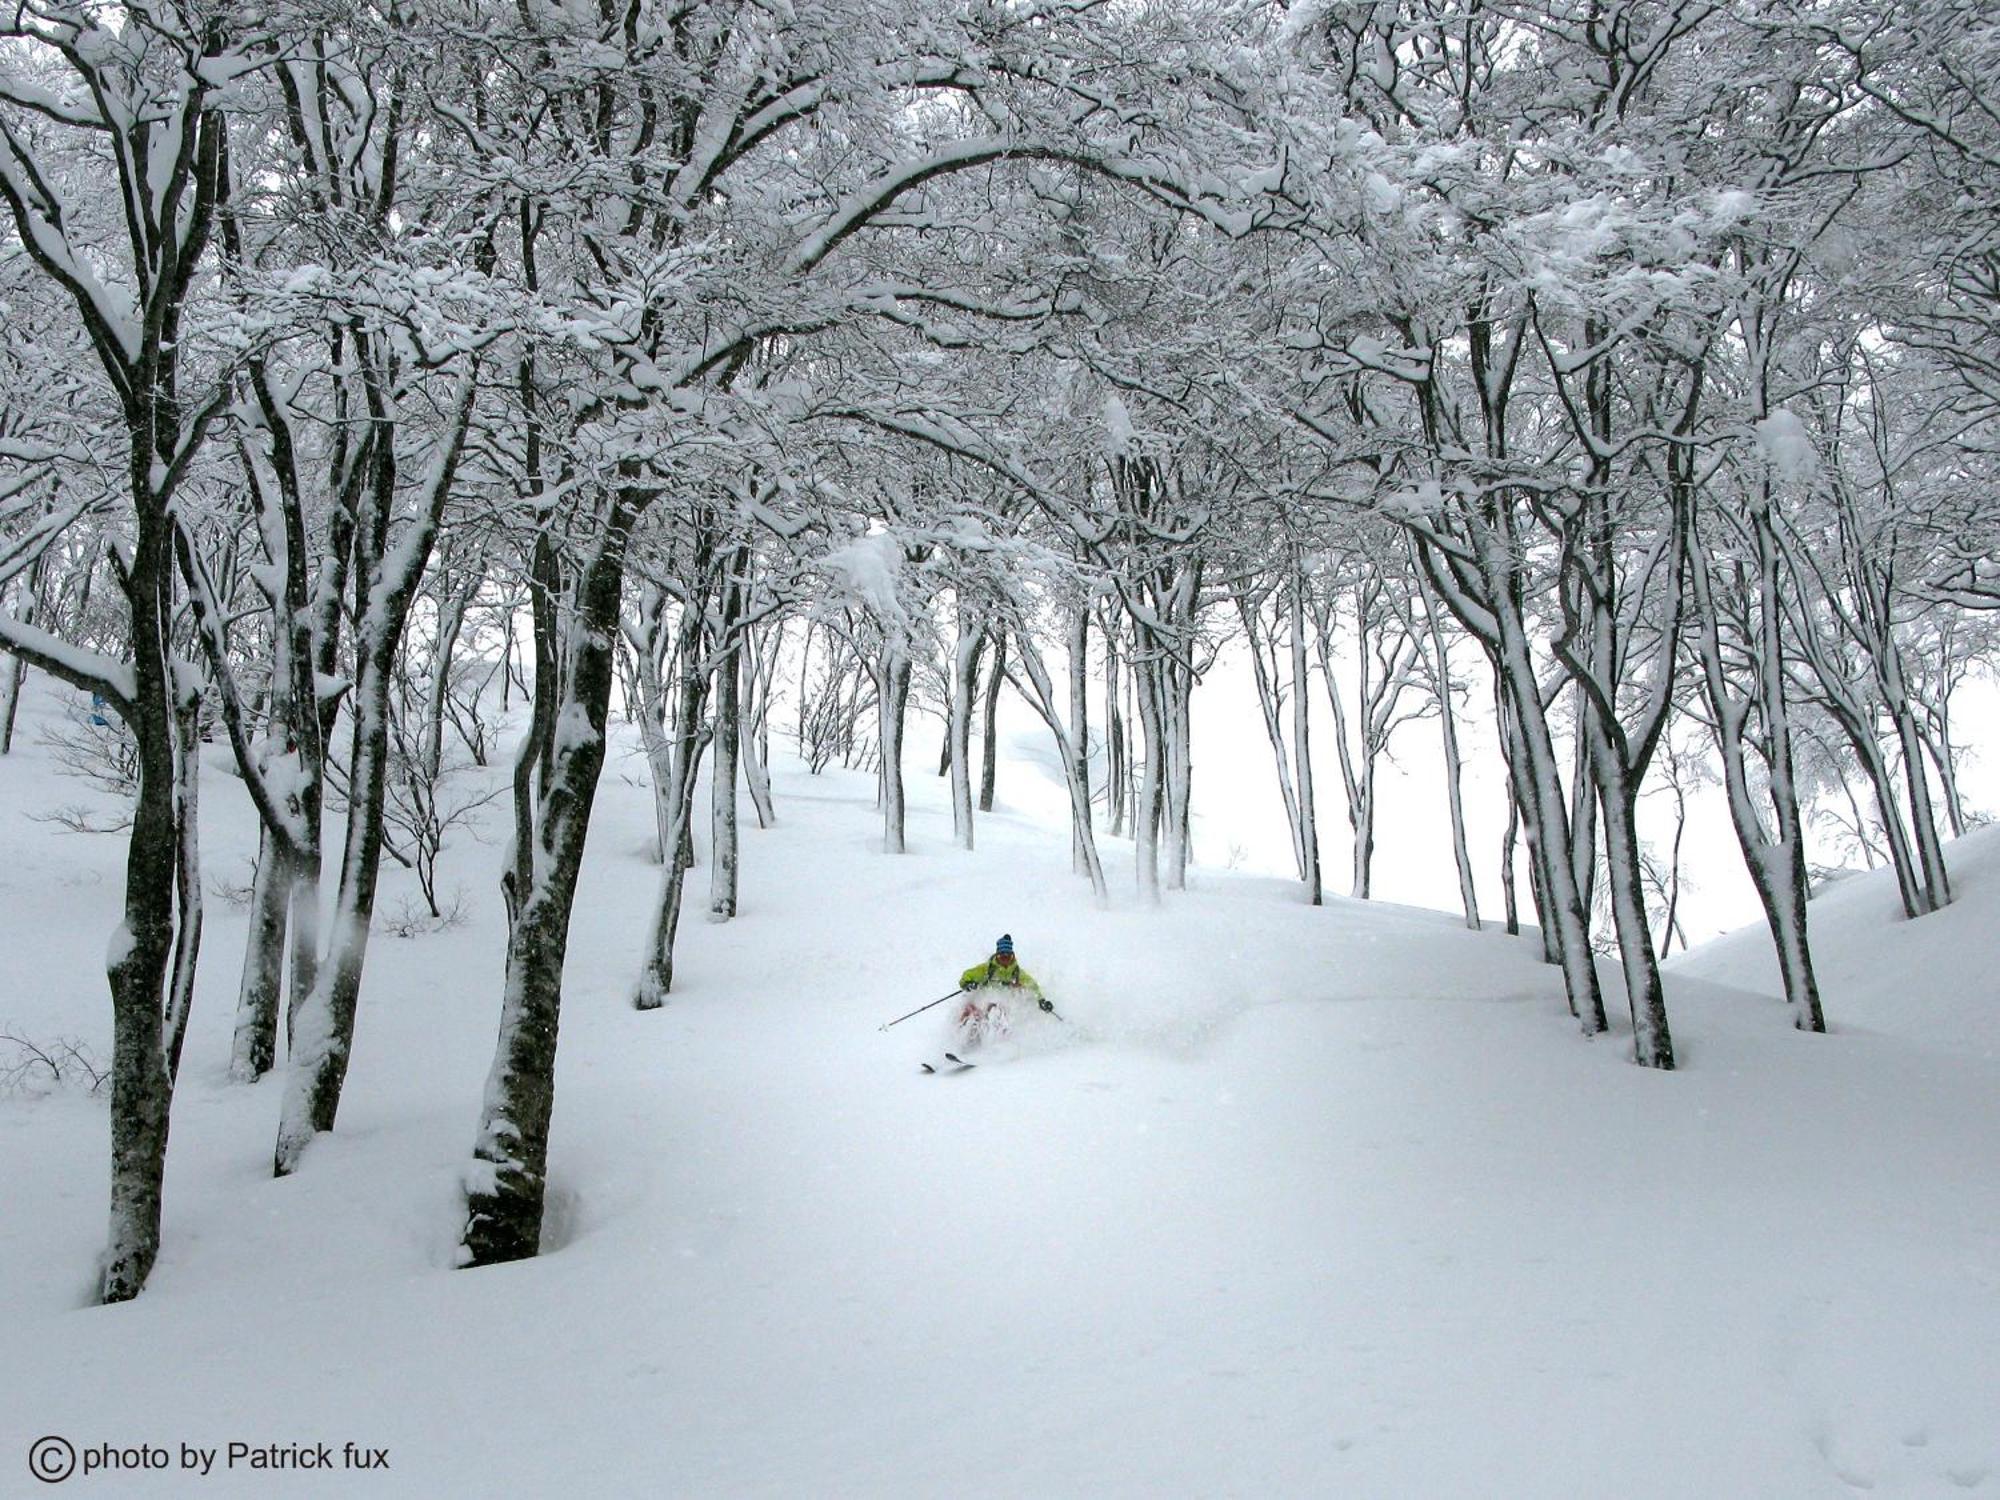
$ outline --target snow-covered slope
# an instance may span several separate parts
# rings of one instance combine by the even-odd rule
[[[1954,888],[1954,903],[1913,922],[1904,917],[1892,871],[1883,868],[1841,880],[1809,903],[1809,935],[1828,1025],[1842,1030],[1865,1029],[1979,1054],[1990,1060],[2000,1057],[2000,825],[1974,831],[1947,846],[1947,865]],[[1675,960],[1676,973],[1765,994],[1777,995],[1781,988],[1768,930],[1759,923],[1712,941]]]
[[[940,785],[917,786],[910,856],[881,855],[867,776],[782,774],[777,828],[746,834],[742,917],[719,927],[689,916],[671,1005],[643,1016],[625,1002],[658,871],[646,862],[647,796],[629,759],[608,771],[571,952],[557,1101],[551,1251],[531,1264],[451,1271],[456,1201],[498,1013],[497,850],[466,843],[454,855],[475,913],[462,930],[374,946],[341,1126],[283,1183],[267,1177],[279,1081],[233,1088],[222,1078],[243,915],[216,904],[174,1129],[164,1254],[146,1295],[115,1310],[81,1306],[103,1225],[103,1107],[72,1094],[0,1102],[0,1493],[17,1494],[35,1437],[121,1445],[329,1444],[388,1449],[387,1473],[78,1476],[70,1486],[97,1495],[931,1495],[1782,1496],[1991,1493],[2000,1483],[2000,1067],[1883,1035],[1796,1036],[1777,1007],[1686,977],[1673,990],[1684,1071],[1660,1076],[1627,1063],[1628,1035],[1582,1040],[1533,945],[1416,910],[1342,902],[1306,909],[1285,884],[1199,872],[1196,889],[1153,910],[1092,908],[1059,827],[1019,812],[982,819],[977,853],[953,850]],[[26,821],[59,792],[33,748],[0,764],[0,1019],[103,1043],[109,1006],[91,972],[116,910],[117,844]],[[879,1023],[942,992],[1006,930],[1070,1022],[1024,1033],[1012,1059],[952,1077],[918,1073],[944,1041],[937,1012],[884,1034]],[[236,873],[252,832],[239,789],[217,775],[207,793],[210,868]]]

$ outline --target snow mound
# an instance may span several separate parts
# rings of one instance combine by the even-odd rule
[[[1831,1029],[1873,1031],[1994,1059],[2000,1056],[2000,825],[1974,831],[1945,847],[1954,896],[1952,905],[1913,921],[1904,916],[1892,870],[1884,868],[1843,879],[1809,903],[1809,939],[1827,1021]],[[1677,958],[1670,966],[1675,975],[1774,996],[1782,992],[1767,927],[1760,923],[1724,935]]]

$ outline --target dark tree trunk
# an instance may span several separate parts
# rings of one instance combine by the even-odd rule
[[[177,858],[175,895],[178,916],[172,962],[164,1042],[170,1080],[176,1080],[193,998],[204,916],[199,847],[199,694],[188,693],[175,704]]]
[[[704,730],[711,678],[702,667],[704,605],[692,602],[684,610],[677,653],[680,659],[680,697],[676,712],[674,760],[671,777],[668,828],[663,837],[665,855],[660,899],[634,999],[636,1009],[659,1008],[671,990],[674,968],[674,951],[685,890],[686,871],[694,864],[692,841],[693,806],[700,762],[711,736]]]
[[[994,635],[994,658],[984,697],[983,750],[982,774],[978,809],[983,812],[990,812],[994,804],[997,762],[997,706],[1004,677],[1007,642],[1004,633]]]
[[[1073,867],[1080,872],[1088,872],[1089,862],[1084,843],[1084,831],[1091,817],[1090,792],[1088,707],[1088,636],[1089,614],[1086,606],[1079,604],[1069,620],[1069,676],[1071,759],[1070,775],[1074,786],[1081,789],[1080,817],[1084,826],[1073,829]]]
[[[373,449],[372,500],[369,524],[356,530],[355,567],[357,683],[353,691],[348,823],[332,936],[312,988],[292,1016],[291,1061],[273,1160],[275,1176],[294,1172],[310,1139],[334,1127],[349,1061],[380,868],[389,755],[389,699],[394,663],[464,445],[476,390],[473,370],[461,375],[451,427],[441,438],[412,527],[391,555],[388,532],[396,486],[396,462],[386,403],[371,381],[370,400],[380,433]]]
[[[232,1081],[253,1082],[271,1069],[275,1061],[279,1000],[283,980],[284,948],[291,879],[280,844],[266,827],[261,833],[249,909],[249,928],[237,1007],[230,1073]]]
[[[0,693],[4,693],[4,699],[0,699],[0,756],[11,753],[18,710],[27,668],[26,660],[17,654],[8,654],[0,668],[0,673],[4,673],[4,682],[0,682]],[[39,559],[30,570],[23,587],[23,595],[18,617],[22,624],[31,626],[36,623],[44,563]]]
[[[164,1045],[164,984],[173,943],[175,887],[179,875],[173,711],[168,671],[168,517],[149,487],[144,456],[150,444],[134,442],[133,491],[142,497],[131,564],[121,583],[129,604],[135,692],[121,713],[135,740],[140,774],[127,861],[123,927],[113,943],[108,969],[114,1012],[111,1117],[112,1168],[109,1239],[102,1266],[100,1294],[105,1303],[129,1300],[141,1291],[158,1253],[172,1082]]]
[[[716,666],[715,756],[712,781],[711,919],[728,920],[737,915],[739,856],[737,793],[741,737],[741,707],[740,698],[742,643],[736,627],[743,613],[747,587],[741,573],[748,567],[748,548],[739,548],[722,595],[720,662]]]
[[[564,966],[571,914],[604,752],[624,564],[630,533],[646,500],[621,495],[599,546],[580,579],[562,706],[550,722],[566,726],[532,820],[538,859],[524,845],[509,876],[509,929],[500,1030],[470,1171],[466,1175],[466,1217],[461,1239],[460,1264],[475,1267],[531,1257],[540,1251]]]

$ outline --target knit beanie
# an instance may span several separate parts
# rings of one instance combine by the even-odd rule
[[[1014,944],[1010,934],[1004,934],[998,939],[995,950],[997,954],[1014,955]]]

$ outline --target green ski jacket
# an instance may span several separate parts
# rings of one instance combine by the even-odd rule
[[[1042,994],[1041,986],[1017,963],[1004,969],[996,965],[990,959],[965,971],[960,977],[959,987],[965,991],[994,986],[1012,989],[1022,989],[1039,998]]]

